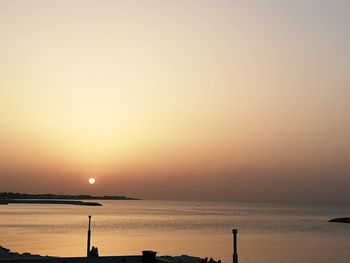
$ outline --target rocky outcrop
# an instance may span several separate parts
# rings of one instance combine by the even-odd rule
[[[41,256],[39,255],[28,253],[22,253],[22,254],[15,252],[11,252],[10,249],[5,248],[1,246],[0,247],[0,259],[7,258],[41,258]]]
[[[350,217],[342,217],[340,218],[335,218],[328,221],[329,222],[344,223],[350,223]]]

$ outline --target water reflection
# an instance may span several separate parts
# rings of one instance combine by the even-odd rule
[[[191,202],[114,201],[103,201],[104,207],[77,207],[50,205],[18,205],[2,206],[0,212],[0,245],[7,247],[19,252],[30,252],[45,255],[70,256],[84,256],[86,252],[86,223],[88,213],[93,215],[92,228],[92,244],[98,246],[100,255],[114,255],[137,254],[146,249],[152,249],[163,255],[179,255],[184,254],[219,258],[226,262],[232,262],[232,227],[239,228],[239,252],[240,262],[252,263],[259,262],[265,263],[296,262],[345,262],[350,258],[349,245],[350,229],[348,225],[328,224],[328,219],[350,213],[350,206],[339,207],[335,206],[256,204],[221,203],[204,202],[199,204]]]

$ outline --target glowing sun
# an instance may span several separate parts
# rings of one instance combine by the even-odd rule
[[[91,183],[91,185],[95,183],[97,181],[93,178],[89,178],[89,180],[88,181],[90,185]]]

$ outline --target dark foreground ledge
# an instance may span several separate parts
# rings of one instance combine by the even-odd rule
[[[112,256],[92,257],[86,258],[88,257],[61,257],[63,258],[55,257],[49,257],[27,258],[0,258],[0,263],[61,263],[201,263],[201,258],[187,256],[183,256],[173,257],[169,256],[165,256],[157,257],[154,261],[150,261],[146,260],[143,256]]]
[[[142,251],[142,255],[113,256],[85,257],[58,257],[42,256],[29,253],[28,252],[21,254],[15,252],[11,252],[11,250],[0,246],[0,263],[204,263],[202,262],[211,263],[219,263],[222,261],[216,261],[212,260],[207,261],[207,257],[205,260],[200,258],[185,255],[179,256],[162,256],[158,257],[156,256],[157,252],[150,250],[146,250]]]
[[[91,206],[102,206],[102,204],[95,202],[90,202],[71,200],[47,200],[25,199],[27,200],[21,199],[5,199],[1,200],[0,198],[0,204],[4,205],[11,204],[53,204],[58,205],[56,204],[72,205]]]
[[[350,223],[350,217],[342,217],[340,218],[335,218],[328,221],[329,222],[344,223]]]
[[[91,258],[81,257],[70,257],[58,258],[52,257],[32,258],[7,258],[1,259],[0,257],[0,263],[56,263],[143,263],[142,260],[142,256],[109,256],[111,257],[105,256],[107,257],[98,257],[94,258],[90,257]]]

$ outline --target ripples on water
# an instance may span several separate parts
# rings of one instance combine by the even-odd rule
[[[127,201],[102,201],[104,207],[88,207],[57,205],[18,205],[0,206],[0,245],[8,247],[17,252],[30,252],[45,255],[70,256],[81,256],[85,254],[87,215],[93,214],[92,235],[93,245],[97,245],[102,255],[138,254],[145,249],[153,249],[164,255],[179,255],[184,254],[221,259],[225,262],[232,262],[231,256],[232,252],[231,228],[239,228],[239,254],[240,262],[253,263],[253,262],[266,263],[294,262],[303,263],[350,262],[350,224],[334,224],[326,222],[332,217],[350,216],[350,205],[265,204],[197,202]]]

